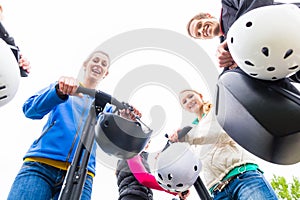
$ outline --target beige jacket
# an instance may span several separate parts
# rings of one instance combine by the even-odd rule
[[[212,111],[211,111],[186,135],[183,140],[191,145],[193,150],[200,159],[202,164],[202,168],[201,172],[203,176],[205,185],[208,189],[210,188],[223,179],[229,171],[238,166],[242,165],[246,163],[256,163],[254,159],[255,157],[236,143],[233,139],[232,140],[221,127],[217,121],[215,116]]]

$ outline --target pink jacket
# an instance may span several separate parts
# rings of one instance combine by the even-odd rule
[[[171,192],[162,188],[157,182],[155,178],[152,174],[147,171],[142,162],[142,159],[140,155],[138,155],[128,160],[127,161],[128,165],[131,171],[137,180],[143,185],[149,188],[167,192],[168,193],[173,194],[174,196],[178,194],[179,193]]]

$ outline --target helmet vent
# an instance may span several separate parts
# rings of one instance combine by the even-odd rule
[[[168,180],[172,180],[173,177],[172,174],[168,174]]]
[[[277,80],[277,77],[272,77],[272,80]]]
[[[300,66],[297,65],[289,68],[287,69],[291,70],[294,70]]]
[[[197,171],[198,169],[197,165],[194,166],[194,171]]]
[[[180,183],[175,186],[177,187],[183,187],[183,185],[184,184]]]
[[[267,47],[263,47],[262,49],[262,53],[267,57],[269,56],[269,49]]]
[[[246,60],[245,63],[246,65],[255,66],[252,62]]]
[[[0,96],[0,100],[6,99],[8,96],[6,95],[2,95],[4,96]],[[0,90],[2,90],[6,88],[6,86],[4,85],[2,86],[0,86]]]
[[[7,97],[7,95],[3,95],[5,96],[1,96],[0,99],[1,100],[8,98]]]
[[[290,49],[285,53],[284,58],[284,59],[288,58],[293,52],[293,51],[294,50]]]
[[[163,179],[163,178],[161,174],[159,173],[158,172],[158,176],[162,181]]]
[[[254,73],[250,73],[251,76],[257,76],[259,74]]]
[[[274,71],[275,69],[275,67],[269,67],[268,66],[267,71]]]
[[[252,26],[252,22],[247,22],[246,25],[246,27],[251,27]]]

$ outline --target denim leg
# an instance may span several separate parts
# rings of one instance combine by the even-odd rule
[[[84,186],[81,197],[81,200],[90,200],[91,198],[92,190],[93,180],[92,176],[88,175],[87,175]],[[102,192],[105,193],[105,191]]]
[[[245,200],[255,200],[259,199],[264,200],[276,200],[278,199],[274,191],[271,186],[265,178],[262,173],[256,170],[257,171],[250,171],[241,175],[237,178],[237,184],[236,191],[234,191],[238,193],[238,199]]]
[[[81,196],[81,198],[79,199],[84,200],[90,200],[91,198],[92,188],[93,182],[93,178],[89,175],[87,175],[85,183],[83,187],[82,193]],[[60,191],[58,191],[52,199],[54,200],[58,200],[60,193]],[[61,190],[61,187],[60,188]]]
[[[12,186],[9,194],[7,200],[54,200],[58,199],[61,189],[66,173],[66,171],[44,164],[37,162],[24,162],[19,172],[16,177]],[[93,179],[90,175],[87,175],[86,179],[82,193],[81,200],[90,200],[91,198]]]
[[[223,199],[227,199],[250,200],[276,200],[278,199],[274,191],[271,186],[264,177],[261,172],[257,171],[248,171],[240,175],[229,183],[221,192],[218,192],[218,191],[214,193],[214,200]]]
[[[46,200],[51,199],[54,191],[55,186],[63,179],[65,172],[56,168],[37,162],[24,162],[21,168],[14,181],[7,199],[10,200]]]

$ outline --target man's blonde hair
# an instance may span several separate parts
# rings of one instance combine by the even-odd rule
[[[109,67],[110,63],[110,58],[108,54],[101,50],[96,50],[92,52],[87,58],[84,62],[85,63],[86,63],[94,56],[92,55],[99,53],[107,57],[108,59],[108,63],[107,63]]]

